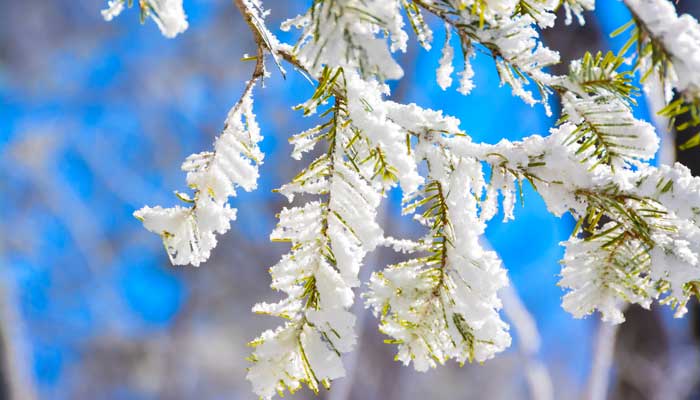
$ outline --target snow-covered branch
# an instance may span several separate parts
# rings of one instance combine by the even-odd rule
[[[687,139],[681,149],[697,146],[700,142],[700,133],[697,128],[700,127],[700,56],[700,25],[696,19],[689,15],[678,15],[672,2],[665,0],[623,0],[634,17],[631,22],[618,30],[623,31],[633,26],[628,43],[625,48],[636,46],[636,68],[640,73],[647,95],[664,94],[659,103],[667,105],[658,112],[663,117],[669,118],[673,124],[677,118],[683,117],[686,121],[680,124],[674,124],[677,130],[682,132],[694,128],[694,134]]]
[[[138,4],[140,15],[140,19],[142,23],[149,17],[153,19],[164,36],[172,38],[185,31],[188,27],[188,22],[183,7],[183,0],[139,0]],[[110,21],[121,14],[126,7],[131,8],[134,2],[133,0],[109,0],[107,9],[102,10],[102,14],[105,20]]]
[[[264,31],[254,30],[257,40],[257,51],[255,67],[240,99],[229,112],[221,136],[216,139],[213,152],[203,152],[190,155],[182,165],[181,169],[187,173],[187,184],[195,192],[192,197],[186,193],[176,192],[176,196],[187,205],[168,208],[157,207],[145,207],[135,212],[134,216],[143,222],[146,229],[160,235],[171,262],[174,266],[191,264],[197,266],[208,259],[212,250],[217,244],[216,234],[225,234],[230,228],[230,222],[236,218],[236,210],[230,207],[228,203],[229,197],[235,196],[237,187],[250,191],[257,187],[258,167],[262,162],[264,157],[257,144],[263,139],[253,111],[253,91],[258,80],[262,79],[266,73],[264,63],[265,50],[271,51],[270,40],[264,41]],[[253,23],[261,17],[251,11],[248,18],[251,27],[258,27]]]
[[[240,100],[233,108],[212,152],[194,154],[182,165],[195,195],[177,194],[188,206],[144,208],[135,213],[149,230],[161,235],[173,264],[198,264],[207,260],[218,235],[228,230],[236,212],[227,204],[237,188],[254,190],[262,155],[256,144],[262,139],[251,108],[255,83],[265,76],[264,59],[269,54],[282,72],[289,65],[317,86],[311,98],[297,107],[305,116],[319,119],[316,127],[291,136],[293,159],[319,154],[295,178],[276,190],[290,200],[305,201],[282,210],[271,240],[289,242],[292,248],[271,270],[272,288],[285,294],[280,302],[256,304],[254,312],[284,318],[284,324],[256,338],[248,377],[258,395],[267,399],[286,390],[293,392],[304,384],[314,391],[345,374],[341,356],[355,347],[354,316],[349,312],[365,255],[377,246],[388,246],[405,255],[405,260],[373,274],[364,301],[380,320],[380,329],[398,349],[397,359],[422,371],[450,360],[483,362],[510,346],[509,327],[501,318],[498,290],[509,283],[497,253],[483,248],[479,241],[488,223],[502,206],[505,221],[515,218],[515,203],[525,201],[521,185],[528,181],[556,217],[569,212],[578,222],[565,247],[560,285],[567,290],[562,306],[577,318],[599,310],[606,321],[621,322],[623,303],[636,303],[646,307],[658,299],[683,314],[689,297],[700,294],[700,181],[681,165],[653,167],[650,163],[658,151],[658,138],[651,124],[635,117],[633,73],[650,70],[682,94],[684,103],[697,98],[696,48],[700,47],[697,21],[687,16],[678,17],[667,0],[624,0],[633,12],[637,28],[631,42],[618,54],[589,53],[571,64],[567,76],[553,76],[544,70],[559,61],[558,54],[542,45],[538,30],[554,26],[556,8],[564,6],[568,22],[594,8],[593,0],[311,0],[309,10],[282,23],[282,29],[298,29],[295,44],[282,43],[264,26],[266,12],[259,0],[234,0],[257,44],[256,66]],[[439,86],[446,90],[452,83],[455,49],[464,56],[458,91],[469,94],[475,72],[469,61],[477,50],[491,55],[503,83],[528,104],[547,104],[550,94],[560,95],[562,117],[546,136],[533,135],[518,142],[476,143],[459,128],[460,120],[416,105],[389,101],[387,79],[400,79],[403,72],[393,53],[406,50],[410,39],[404,27],[410,25],[420,46],[431,49],[433,33],[426,20],[429,13],[438,18],[448,32],[437,71]],[[426,233],[419,241],[386,238],[374,217],[384,194],[396,185],[404,192],[403,211],[421,224]],[[166,10],[181,12],[181,1],[142,1],[166,35],[182,29],[164,29]],[[104,17],[111,20],[129,3],[110,1]],[[624,55],[635,42],[638,47],[638,62],[628,68]],[[693,109],[670,102],[673,116]],[[452,35],[460,41],[459,49],[452,48]]]

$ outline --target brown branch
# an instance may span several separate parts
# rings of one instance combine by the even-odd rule
[[[265,50],[272,51],[263,37],[255,23],[254,17],[242,0],[233,0],[246,22],[249,26],[253,34],[256,45],[256,63],[251,78],[247,83],[241,96],[232,109],[235,113],[240,108],[244,100],[252,91],[255,84],[259,79],[263,78],[265,74],[264,55]]]

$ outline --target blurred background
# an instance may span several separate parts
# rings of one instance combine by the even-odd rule
[[[145,204],[169,206],[178,203],[171,191],[186,187],[179,166],[187,155],[209,149],[253,67],[240,58],[255,49],[249,32],[230,0],[184,0],[191,28],[173,40],[165,39],[151,20],[140,26],[137,9],[127,10],[112,23],[103,22],[100,13],[107,1],[81,0],[0,0],[0,353],[0,399],[254,399],[246,374],[247,342],[279,321],[249,312],[255,302],[274,299],[267,270],[288,247],[268,242],[268,236],[286,200],[270,191],[290,179],[304,164],[291,160],[287,137],[315,123],[290,109],[311,94],[312,87],[292,71],[284,81],[275,70],[256,95],[256,111],[265,136],[262,146],[266,157],[258,190],[235,198],[239,219],[221,240],[209,262],[199,268],[170,266],[159,238],[143,229],[131,213]],[[628,322],[617,330],[599,324],[597,316],[577,321],[560,308],[562,290],[556,286],[562,249],[557,243],[569,237],[573,221],[550,216],[532,188],[526,188],[525,206],[516,210],[516,221],[504,224],[497,217],[488,229],[487,240],[502,257],[514,285],[503,293],[506,317],[512,324],[513,348],[483,365],[447,366],[422,374],[393,362],[394,347],[383,344],[373,316],[357,304],[359,349],[345,360],[349,375],[320,396],[329,399],[571,399],[594,398],[633,399],[699,399],[700,365],[696,308],[683,320],[674,320],[665,309],[628,310]],[[444,92],[435,84],[435,69],[445,35],[439,24],[433,21],[436,35],[433,52],[421,51],[413,40],[410,52],[398,55],[407,74],[401,82],[392,82],[392,99],[440,109],[463,120],[463,129],[479,141],[494,143],[503,138],[516,139],[534,133],[546,134],[557,117],[547,118],[541,108],[528,107],[499,84],[490,58],[479,55],[474,64],[476,89],[466,98],[451,90]],[[562,25],[544,33],[545,42],[568,60],[581,57],[587,49],[617,50],[626,38],[610,39],[608,34],[630,19],[620,1],[606,0],[588,18],[585,27]],[[380,213],[386,231],[394,235],[415,235],[419,226],[399,216],[400,193],[391,193]],[[270,28],[304,10],[307,0],[268,0]],[[391,251],[370,254],[362,278],[392,261]],[[699,16],[699,2],[685,0],[678,6]],[[643,98],[636,112],[647,119],[650,114]],[[291,396],[297,400],[314,397],[306,390]],[[687,153],[678,155],[690,164],[700,158]],[[673,149],[672,139],[664,139],[668,148]]]

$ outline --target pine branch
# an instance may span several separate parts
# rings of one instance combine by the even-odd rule
[[[366,294],[367,303],[380,318],[380,331],[391,337],[384,342],[399,345],[395,359],[407,365],[411,362],[416,370],[423,371],[454,358],[459,363],[477,361],[482,362],[503,349],[510,339],[496,310],[500,305],[494,303],[495,290],[505,283],[499,280],[500,264],[495,255],[480,248],[476,240],[483,232],[483,224],[478,221],[471,182],[455,181],[449,176],[453,172],[462,179],[474,165],[464,161],[457,161],[437,138],[426,133],[420,136],[416,153],[428,161],[428,180],[418,192],[404,200],[403,212],[411,215],[427,228],[427,233],[420,241],[415,255],[403,262],[389,266],[383,271],[374,273],[370,281],[370,292]],[[495,285],[485,288],[479,285],[488,279]],[[481,310],[481,317],[476,317],[475,309]]]
[[[172,38],[188,29],[188,23],[183,8],[182,0],[163,1],[153,0],[139,0],[138,2],[140,23],[143,24],[148,17],[152,18],[159,28],[162,34],[168,38]],[[134,0],[108,0],[108,9],[102,10],[102,15],[105,20],[109,21],[121,14],[125,7],[132,8],[134,4]]]
[[[316,393],[320,386],[329,387],[332,380],[345,375],[339,356],[353,349],[355,341],[354,317],[349,311],[353,298],[352,288],[360,285],[357,276],[363,256],[381,241],[381,230],[374,220],[380,197],[381,182],[388,173],[380,152],[365,136],[362,131],[351,125],[347,95],[334,95],[346,91],[347,81],[342,69],[331,70],[327,66],[321,73],[317,88],[309,100],[297,108],[306,115],[318,114],[327,120],[311,130],[295,136],[293,142],[297,158],[320,143],[328,144],[327,151],[313,161],[288,184],[278,190],[291,200],[298,194],[320,195],[321,199],[308,203],[302,207],[285,208],[280,215],[280,222],[270,238],[274,241],[290,242],[292,246],[289,254],[270,270],[273,278],[272,287],[287,293],[287,298],[275,304],[259,303],[255,309],[258,313],[276,315],[289,321],[275,331],[267,331],[252,343],[257,347],[251,359],[254,363],[248,375],[257,394],[269,398],[275,391],[288,390],[292,392],[304,383]],[[319,338],[325,346],[314,345],[312,338]],[[321,111],[323,104],[333,102],[333,107]]]
[[[694,131],[679,149],[683,150],[696,146],[700,141],[700,134],[696,128],[700,127],[700,108],[700,76],[697,72],[700,65],[695,59],[695,55],[700,49],[700,24],[693,18],[688,15],[678,16],[673,5],[665,1],[657,0],[642,2],[638,0],[625,0],[625,4],[632,14],[632,20],[614,33],[618,35],[631,29],[630,37],[623,51],[634,46],[636,58],[635,68],[640,74],[642,82],[646,85],[652,85],[658,81],[660,92],[664,93],[666,106],[659,111],[659,115],[669,119],[670,126],[681,132],[694,127]],[[677,92],[677,98],[673,100],[673,91]],[[676,124],[678,120],[684,121]]]
[[[621,100],[632,105],[636,105],[634,98],[639,95],[639,91],[632,82],[633,71],[626,70],[618,71],[624,65],[625,59],[621,56],[608,51],[603,57],[603,53],[599,51],[594,57],[590,52],[586,52],[583,58],[579,61],[571,64],[569,72],[569,80],[581,87],[584,92],[590,95],[601,94],[611,94],[616,96]]]
[[[514,94],[529,104],[541,103],[548,109],[547,100],[550,93],[549,84],[551,77],[542,69],[559,62],[558,54],[536,44],[537,32],[531,26],[536,20],[527,15],[514,17],[507,19],[499,17],[488,9],[485,3],[475,2],[470,12],[455,8],[446,2],[428,2],[421,0],[412,0],[416,5],[437,16],[456,31],[460,39],[465,56],[465,65],[470,54],[469,49],[475,44],[481,45],[495,61],[501,83],[510,85]],[[533,7],[532,3],[527,3],[529,7],[519,3],[515,13],[526,8],[543,16],[547,10]],[[534,84],[540,95],[540,100],[535,100],[532,94],[524,87],[530,83]]]
[[[256,83],[265,76],[264,60],[265,44],[260,33],[256,33],[257,51],[256,62],[250,79],[247,83],[240,98],[230,110],[220,137],[214,143],[215,152],[204,152],[190,155],[182,165],[182,169],[187,172],[187,182],[194,191],[194,197],[176,191],[176,196],[185,203],[186,207],[177,206],[172,208],[145,207],[135,212],[134,216],[142,222],[147,229],[161,236],[166,250],[172,264],[177,265],[191,264],[197,266],[208,259],[217,242],[215,235],[227,232],[230,227],[230,222],[236,218],[236,210],[229,207],[228,198],[236,195],[236,187],[240,186],[247,190],[252,190],[257,186],[258,167],[262,162],[263,156],[258,147],[258,143],[262,138],[252,110],[252,94]]]
[[[658,139],[651,124],[635,119],[630,108],[636,104],[634,98],[639,92],[631,81],[632,70],[620,70],[624,64],[624,58],[611,52],[604,55],[599,51],[595,56],[587,52],[582,59],[571,62],[568,76],[558,78],[553,87],[561,96],[563,110],[559,124],[570,122],[576,125],[576,129],[565,140],[565,144],[574,148],[582,163],[592,170],[601,165],[613,168],[620,168],[640,160],[651,159],[658,148]]]

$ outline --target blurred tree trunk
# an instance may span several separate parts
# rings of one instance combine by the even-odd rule
[[[614,353],[616,372],[615,382],[610,398],[622,400],[632,399],[639,400],[663,400],[664,384],[669,366],[669,340],[657,308],[646,310],[636,304],[629,307],[625,313],[626,321],[620,327],[616,336]]]
[[[16,331],[21,327],[21,323],[16,314],[18,308],[14,301],[14,293],[8,290],[4,285],[0,283],[0,400],[31,400],[36,398],[33,387],[29,378],[28,359],[24,353],[22,344],[14,341],[21,336]]]
[[[13,400],[17,397],[12,396],[11,364],[8,352],[8,336],[5,330],[5,327],[0,325],[0,400]]]

